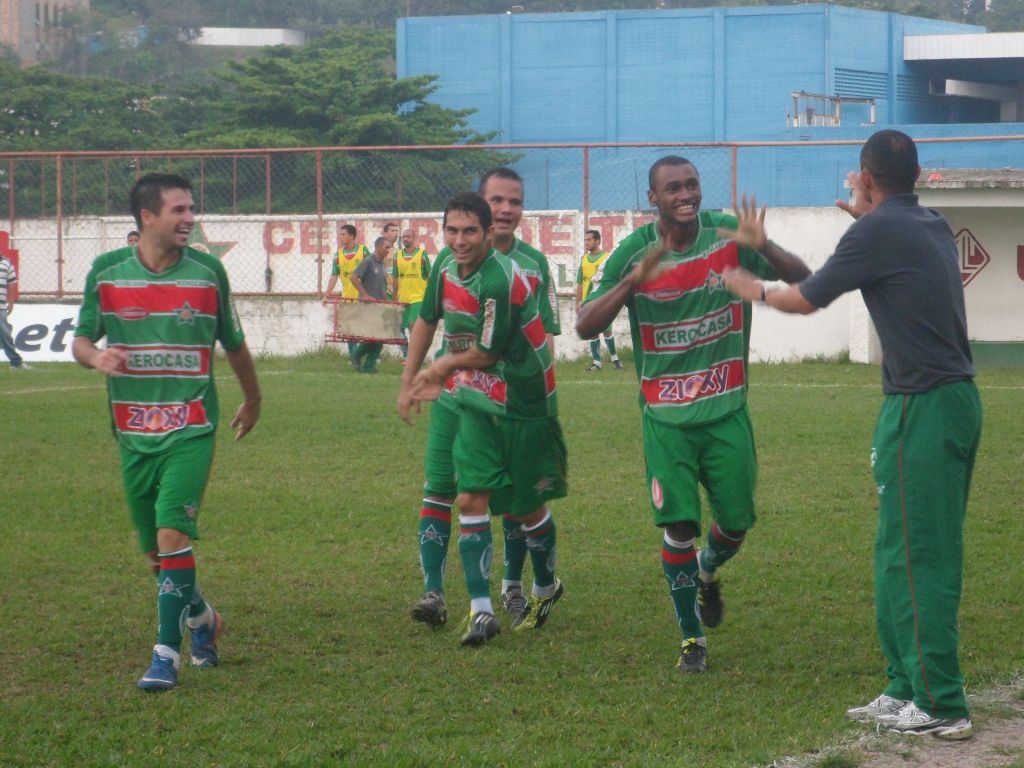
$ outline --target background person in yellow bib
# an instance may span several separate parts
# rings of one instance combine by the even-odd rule
[[[394,255],[391,270],[391,278],[397,300],[407,305],[403,313],[401,328],[403,335],[408,339],[408,331],[418,317],[430,272],[430,261],[424,247],[415,245],[413,231],[406,228],[401,237],[402,247]],[[404,343],[401,347],[403,359],[407,356],[408,344]]]

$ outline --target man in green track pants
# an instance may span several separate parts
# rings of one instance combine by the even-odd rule
[[[920,172],[916,148],[909,135],[885,129],[872,135],[862,148],[860,174],[850,174],[856,202],[838,204],[857,218],[822,269],[795,285],[775,292],[751,275],[737,270],[724,276],[727,288],[744,298],[761,301],[782,311],[807,314],[827,305],[844,292],[860,289],[881,341],[884,402],[877,422],[871,457],[879,501],[879,522],[875,550],[875,586],[877,627],[889,682],[884,692],[870,703],[846,711],[851,719],[878,723],[900,733],[955,739],[970,738],[972,730],[958,658],[958,615],[962,584],[963,528],[971,476],[981,433],[981,408],[968,341],[964,297],[957,251],[952,232],[941,214],[919,205],[913,188]],[[764,215],[751,206],[741,214],[736,239],[755,246],[764,239]]]

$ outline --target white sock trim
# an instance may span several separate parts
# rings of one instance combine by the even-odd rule
[[[473,525],[490,524],[490,516],[486,514],[478,516],[469,516],[459,514],[459,521],[461,525]]]
[[[206,609],[200,616],[194,617],[190,616],[186,621],[187,626],[192,629],[193,629],[203,626],[211,626],[214,620],[214,609],[208,602]]]
[[[489,613],[493,615],[494,611],[493,605],[490,597],[483,597],[479,598],[471,598],[471,616],[481,612]]]
[[[502,585],[501,590],[503,594],[507,593],[511,587],[518,586],[522,590],[523,583],[521,579],[519,580],[510,580],[502,579]]]
[[[695,540],[694,538],[684,541],[678,541],[673,539],[666,530],[664,534],[664,542],[673,547],[680,549],[692,548],[695,544]]]
[[[162,558],[167,557],[183,556],[192,552],[192,548],[191,545],[180,550],[172,552],[162,552],[158,553],[158,557]]]
[[[528,533],[538,529],[549,521],[552,517],[550,509],[545,509],[545,515],[541,520],[532,526],[522,525],[521,527],[523,531]]]

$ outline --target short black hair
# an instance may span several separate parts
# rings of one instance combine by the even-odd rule
[[[449,199],[445,206],[443,218],[443,226],[447,225],[448,214],[452,211],[459,211],[477,216],[482,227],[485,231],[492,226],[492,215],[490,206],[484,198],[476,192],[467,191],[457,194]]]
[[[478,188],[479,193],[482,195],[490,178],[500,178],[518,182],[523,186],[523,178],[514,170],[505,166],[500,166],[489,170],[481,176]]]
[[[381,243],[387,243],[390,247],[391,243],[385,236],[380,236],[375,239],[374,244],[374,250],[380,247]]]
[[[649,176],[648,180],[649,190],[654,191],[656,174],[659,169],[664,166],[673,166],[690,165],[700,176],[694,163],[683,157],[674,155],[670,155],[661,158],[654,162],[649,170]]]
[[[180,189],[191,192],[193,188],[190,182],[182,176],[164,173],[151,173],[143,176],[136,181],[129,194],[129,207],[138,227],[142,229],[141,211],[147,210],[157,215],[161,212],[163,202],[162,195],[164,190],[175,189]]]
[[[589,229],[585,231],[585,235],[592,235],[599,243],[601,240],[601,235],[599,231],[594,229]]]
[[[126,239],[131,237],[133,236],[137,237],[141,237],[141,233],[137,230],[130,230],[126,235]]]
[[[340,227],[340,229],[348,233],[352,236],[355,237],[357,233],[355,226],[350,224],[345,224]]]
[[[870,136],[862,148],[860,155],[861,167],[871,172],[878,185],[887,193],[904,193],[913,192],[919,172],[919,165],[917,149],[911,137],[901,131],[890,129],[883,129]]]

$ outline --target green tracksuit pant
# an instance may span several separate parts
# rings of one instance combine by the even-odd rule
[[[962,584],[963,528],[971,476],[981,432],[981,403],[973,381],[958,381],[918,394],[886,395],[877,423],[872,452],[873,469],[880,500],[879,519],[875,550],[875,589],[877,626],[881,647],[887,662],[888,696],[912,701],[935,718],[958,718],[968,716],[958,656],[958,615]]]

